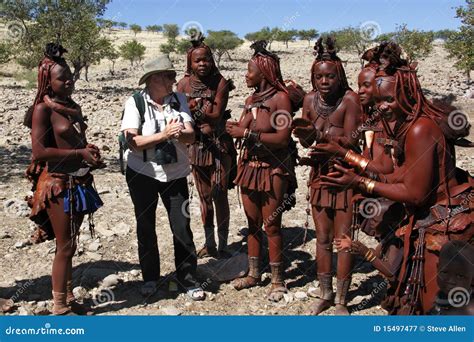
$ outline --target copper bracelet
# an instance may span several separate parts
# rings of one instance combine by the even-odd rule
[[[366,178],[362,177],[359,183],[359,185],[363,191],[367,192],[368,194],[372,194],[376,183],[375,180],[369,179],[370,178]]]
[[[370,160],[366,158],[361,155],[356,153],[353,151],[349,149],[345,155],[344,157],[344,161],[348,162],[350,164],[358,167],[362,170],[365,170]]]

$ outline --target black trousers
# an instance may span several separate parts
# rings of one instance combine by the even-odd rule
[[[137,225],[138,248],[140,264],[144,281],[157,281],[160,276],[160,263],[158,245],[155,225],[156,221],[156,211],[158,200],[160,195],[167,212],[173,237],[176,270],[179,284],[183,287],[192,287],[198,285],[195,276],[197,264],[197,257],[190,224],[187,203],[189,196],[186,177],[167,182],[162,182],[147,176],[138,173],[127,167],[126,174],[126,179],[134,206]]]

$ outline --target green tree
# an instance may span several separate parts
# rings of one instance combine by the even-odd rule
[[[146,30],[150,32],[154,32],[158,33],[162,31],[163,29],[161,25],[150,25],[146,27]]]
[[[440,39],[447,40],[452,34],[456,32],[455,30],[445,29],[441,30],[439,30],[434,32],[434,39]]]
[[[288,47],[288,43],[291,41],[295,41],[295,40],[297,36],[297,30],[291,29],[289,30],[278,30],[275,36],[275,40],[281,42],[285,43],[286,47],[287,49]]]
[[[468,82],[471,80],[470,73],[474,68],[474,48],[473,50],[474,42],[474,2],[470,0],[467,0],[467,7],[458,7],[456,10],[456,17],[461,19],[462,24],[459,31],[452,33],[447,40],[445,46],[449,53],[449,57],[456,59],[455,66],[458,69],[464,71]]]
[[[115,65],[116,61],[120,56],[119,52],[116,50],[112,44],[105,49],[105,50],[104,54],[105,58],[111,62],[111,65],[109,69],[109,73],[113,76],[115,75]]]
[[[129,26],[132,31],[134,32],[135,36],[142,31],[142,29],[140,25],[134,24],[132,24]]]
[[[118,25],[121,29],[126,29],[128,25],[126,22],[119,22]]]
[[[75,80],[79,78],[82,69],[100,61],[104,56],[103,46],[111,41],[102,35],[102,29],[97,23],[97,19],[102,17],[109,0],[92,0],[76,1],[72,0],[40,1],[9,0],[3,3],[3,16],[8,20],[14,20],[22,25],[22,33],[15,44],[13,53],[17,62],[21,65],[29,69],[36,67],[39,61],[43,56],[44,46],[60,34],[60,43],[69,51],[65,56],[72,65]]]
[[[0,43],[0,64],[3,64],[9,62],[11,58],[11,48],[9,44],[5,43]]]
[[[364,34],[359,28],[353,27],[348,27],[337,31],[333,31],[328,34],[335,38],[337,50],[352,51],[357,53],[360,59],[362,55],[369,47],[372,43],[372,39]],[[360,60],[361,66],[362,67],[364,63],[363,60]]]
[[[178,37],[179,33],[179,29],[178,25],[174,24],[164,24],[163,27],[163,32],[165,37],[169,39],[175,39]]]
[[[319,35],[317,30],[313,29],[308,29],[310,30],[299,30],[297,33],[298,38],[301,40],[307,40],[308,42],[308,46],[312,45],[311,44],[311,40],[317,39]]]
[[[230,51],[234,49],[243,44],[243,40],[238,37],[235,33],[228,30],[214,31],[209,30],[208,35],[206,39],[206,43],[212,50],[216,57],[216,64],[219,66],[221,58],[225,53],[230,58],[229,50]]]
[[[169,38],[166,43],[162,44],[161,44],[159,48],[161,53],[169,55],[171,53],[176,51],[178,42],[177,41],[177,40],[173,38],[174,39]]]
[[[433,32],[427,32],[416,30],[408,30],[406,23],[398,26],[394,37],[395,41],[401,46],[407,57],[409,63],[427,57],[431,52],[433,48],[432,43],[434,39],[434,35]]]
[[[180,54],[185,54],[192,45],[190,41],[186,39],[181,39],[183,40],[178,40],[175,46],[176,48],[176,52]]]
[[[134,39],[135,40],[128,41],[124,43],[120,46],[119,47],[120,54],[123,59],[130,61],[132,67],[135,62],[137,64],[142,61],[143,58],[145,53],[146,47]]]
[[[268,48],[270,49],[272,43],[275,39],[277,35],[280,30],[276,27],[272,29],[269,28],[271,27],[263,27],[260,31],[248,33],[243,37],[248,40],[253,42],[261,40],[265,40],[268,44]]]

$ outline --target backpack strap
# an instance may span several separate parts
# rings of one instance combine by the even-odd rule
[[[145,112],[145,101],[143,97],[140,93],[141,92],[137,92],[133,94],[133,99],[134,97],[135,104],[138,110],[140,115],[141,124],[142,126],[145,120],[144,116]]]
[[[140,93],[141,92],[137,92],[133,94],[133,98],[135,102],[136,108],[138,109],[140,117],[140,125],[143,126],[145,119],[144,115],[145,113],[145,101],[143,97]],[[143,161],[146,162],[147,160],[146,149],[144,149],[143,152]]]

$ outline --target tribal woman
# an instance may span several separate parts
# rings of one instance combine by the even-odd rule
[[[53,315],[85,314],[85,308],[77,303],[72,292],[72,260],[75,250],[80,227],[85,214],[92,214],[101,206],[102,202],[93,186],[92,169],[104,167],[97,147],[87,143],[85,133],[87,126],[82,115],[81,108],[70,98],[74,88],[72,74],[62,55],[66,50],[60,45],[51,43],[46,46],[45,56],[39,64],[38,75],[38,89],[34,104],[29,110],[25,121],[31,129],[33,161],[46,164],[38,179],[32,201],[32,210],[30,218],[34,220],[38,217],[43,217],[42,212],[45,211],[51,223],[56,239],[56,250],[52,270]],[[89,215],[91,231],[93,224]]]
[[[229,223],[230,217],[228,197],[228,189],[232,188],[236,167],[236,152],[232,139],[225,130],[225,121],[230,118],[230,111],[226,109],[229,93],[234,88],[232,82],[221,75],[214,61],[211,50],[203,41],[204,37],[200,35],[192,41],[193,46],[187,51],[187,69],[184,77],[178,82],[177,91],[187,94],[188,104],[196,124],[196,142],[189,147],[190,157],[193,175],[200,199],[201,214],[205,235],[205,245],[198,253],[198,257],[218,256],[223,257],[230,256],[226,249],[229,231]],[[214,209],[215,205],[215,209],[218,231],[218,243],[217,250],[214,232]]]
[[[361,121],[361,110],[358,95],[349,88],[341,60],[337,57],[335,49],[335,42],[329,37],[324,45],[322,39],[318,40],[315,46],[316,58],[311,69],[311,79],[314,90],[306,95],[303,107],[302,120],[306,122],[305,127],[295,126],[294,133],[304,147],[310,147],[313,143],[328,142],[334,140],[344,147],[351,150],[357,149],[358,134],[354,134]],[[327,174],[333,170],[336,160],[330,155],[324,153],[313,156],[313,163],[309,181],[313,220],[316,228],[317,245],[316,252],[317,269],[320,289],[320,296],[312,306],[311,313],[317,315],[329,308],[335,303],[337,315],[347,315],[347,295],[351,281],[352,255],[346,251],[338,252],[336,296],[333,296],[332,277],[332,270],[333,240],[340,237],[344,234],[351,234],[350,230],[352,218],[352,191],[349,187],[335,191],[321,184],[321,176]]]
[[[362,58],[368,61],[358,76],[359,96],[364,116],[364,120],[357,134],[364,132],[364,149],[362,155],[340,145],[334,140],[312,146],[315,151],[327,153],[337,157],[344,158],[345,162],[358,169],[372,179],[386,179],[399,166],[394,154],[394,149],[396,142],[392,140],[390,134],[396,122],[389,117],[385,118],[377,109],[375,102],[377,87],[375,81],[375,76],[381,64],[387,57],[385,49],[389,45],[392,52],[390,56],[395,64],[401,66],[400,54],[402,50],[394,43],[385,43],[368,50],[363,54]],[[352,241],[352,237],[345,234],[340,238],[335,239],[335,245],[340,253],[348,250],[354,254],[358,254],[380,271],[385,278],[388,285],[387,294],[382,304],[383,308],[392,313],[394,294],[398,284],[397,277],[403,256],[403,242],[400,238],[395,236],[395,231],[405,219],[405,210],[403,204],[394,202],[384,198],[375,198],[371,195],[363,194],[356,194],[353,198],[353,216],[352,229],[360,229],[365,233],[376,238],[379,244],[375,250],[370,249],[358,240]],[[377,210],[370,212],[376,206]]]
[[[455,145],[464,144],[463,137],[470,133],[466,118],[455,111],[449,114],[435,106],[424,97],[416,72],[415,64],[398,66],[393,63],[393,49],[386,47],[384,52],[387,56],[376,76],[377,95],[376,104],[384,117],[389,117],[396,122],[391,135],[398,145],[394,153],[401,164],[390,177],[378,181],[358,175],[344,166],[335,165],[336,171],[323,178],[325,184],[345,187],[349,185],[356,187],[369,194],[373,194],[405,204],[409,212],[409,222],[397,230],[396,235],[403,240],[403,260],[401,266],[395,304],[397,314],[424,314],[431,308],[438,289],[436,281],[436,268],[440,249],[448,240],[460,240],[474,244],[473,191],[473,180],[469,174],[455,167]]]
[[[234,280],[233,285],[238,290],[249,288],[258,285],[261,279],[260,268],[262,236],[261,228],[263,224],[268,241],[270,266],[272,277],[272,285],[267,297],[272,301],[280,301],[286,291],[283,274],[281,220],[283,211],[292,205],[296,183],[292,156],[289,148],[292,104],[281,75],[279,59],[276,55],[266,50],[266,42],[260,41],[251,46],[256,50],[249,62],[246,77],[247,87],[256,89],[254,93],[245,100],[245,107],[239,122],[227,122],[226,129],[233,138],[243,139],[243,149],[238,164],[238,169],[235,183],[241,188],[243,205],[248,222],[249,231],[247,243],[248,247],[249,271],[247,276]]]

